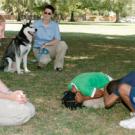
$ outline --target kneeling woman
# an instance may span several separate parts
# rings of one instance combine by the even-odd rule
[[[35,108],[31,103],[27,101],[27,98],[25,94],[24,95],[22,90],[10,91],[8,87],[0,80],[0,125],[4,126],[19,125],[26,123],[29,119],[35,115]]]

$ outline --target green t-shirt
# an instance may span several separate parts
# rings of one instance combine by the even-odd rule
[[[71,92],[72,89],[73,84],[79,92],[80,91],[81,94],[85,96],[89,96],[93,97],[96,91],[96,90],[104,88],[109,82],[109,76],[101,72],[90,72],[86,73],[82,73],[75,77],[68,85],[68,91],[69,89]]]

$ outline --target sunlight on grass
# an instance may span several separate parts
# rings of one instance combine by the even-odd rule
[[[75,56],[77,57],[73,56],[75,57],[69,56],[65,56],[66,59],[75,60],[81,60],[90,59],[94,59],[96,57],[94,56],[90,57],[86,56],[77,56],[79,57]]]
[[[115,39],[117,37],[110,36],[106,36],[107,39]]]
[[[119,49],[128,51],[135,50],[135,47],[124,46],[120,46],[116,45],[118,46],[112,45],[108,45],[110,44],[106,45],[102,45],[104,46],[98,45],[91,45],[91,46],[100,48],[111,49]]]
[[[35,99],[35,101],[37,104],[44,103],[44,97],[39,97]]]
[[[133,61],[127,60],[123,60],[123,63],[131,63]]]

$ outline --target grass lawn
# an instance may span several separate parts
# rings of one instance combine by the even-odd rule
[[[101,109],[85,108],[72,111],[63,107],[61,104],[61,98],[65,90],[67,90],[67,85],[72,78],[78,74],[83,72],[100,71],[108,74],[114,78],[118,78],[126,74],[130,71],[134,70],[135,66],[135,35],[127,36],[117,36],[103,35],[76,33],[62,33],[62,39],[66,41],[69,46],[69,50],[65,58],[65,66],[64,71],[60,72],[55,72],[53,69],[53,62],[48,65],[44,70],[38,70],[36,67],[36,63],[31,62],[34,58],[32,52],[29,56],[28,68],[33,72],[28,74],[18,75],[16,74],[0,72],[0,77],[12,90],[19,89],[23,89],[29,98],[31,102],[35,105],[37,114],[27,123],[21,126],[11,127],[0,127],[0,135],[115,135],[135,135],[135,130],[130,130],[122,128],[118,124],[120,120],[124,119],[129,118],[129,113],[128,109],[121,104],[116,104],[113,108],[109,109]],[[6,35],[8,36],[12,36],[16,34],[15,32],[7,32]],[[9,39],[2,42],[3,46],[9,43]],[[0,47],[0,55],[2,55],[3,47]]]

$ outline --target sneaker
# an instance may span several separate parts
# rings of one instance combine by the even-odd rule
[[[135,117],[132,117],[132,118],[125,120],[120,121],[119,125],[124,128],[131,129],[135,129]]]
[[[135,116],[135,112],[130,112],[130,116],[132,117]]]

